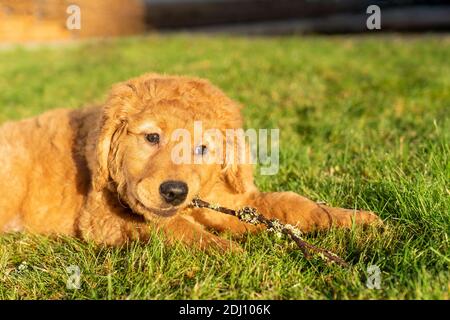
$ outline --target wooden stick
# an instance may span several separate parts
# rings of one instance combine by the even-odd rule
[[[302,239],[300,230],[289,224],[284,224],[276,219],[268,219],[266,218],[254,208],[250,207],[245,207],[238,210],[234,210],[216,205],[211,204],[196,197],[192,202],[191,207],[200,208],[206,208],[237,217],[242,221],[248,223],[255,225],[262,224],[266,226],[268,230],[273,232],[287,235],[295,242],[302,252],[305,258],[309,259],[309,250],[318,253],[321,258],[328,262],[332,262],[344,267],[349,267],[346,261],[330,251],[315,246]]]

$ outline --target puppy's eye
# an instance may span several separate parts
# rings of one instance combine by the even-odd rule
[[[146,140],[152,144],[158,144],[160,141],[160,135],[156,133],[150,133],[152,134],[147,134],[146,136]]]
[[[208,150],[208,149],[205,145],[201,145],[196,147],[195,147],[194,151],[195,155],[203,155],[207,154]]]

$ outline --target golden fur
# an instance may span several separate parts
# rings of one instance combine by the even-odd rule
[[[235,247],[232,243],[212,234],[208,230],[228,231],[237,234],[258,229],[230,216],[204,209],[185,208],[196,195],[209,202],[233,208],[249,205],[257,208],[268,217],[298,226],[302,231],[325,230],[333,226],[350,227],[352,223],[365,224],[380,221],[374,213],[327,207],[323,210],[314,202],[292,192],[260,193],[253,183],[252,166],[235,163],[231,165],[211,164],[174,164],[170,157],[174,142],[169,141],[170,133],[177,128],[185,128],[192,131],[194,121],[201,120],[205,128],[240,128],[242,124],[239,106],[207,81],[193,78],[148,74],[114,86],[105,105],[77,110],[54,110],[34,118],[5,124],[0,129],[0,232],[22,231],[45,234],[64,234],[89,239],[101,244],[118,245],[134,239],[147,240],[152,229],[164,232],[169,241],[179,240],[203,248],[210,246],[225,248]],[[179,207],[167,206],[158,194],[158,186],[165,180],[182,180],[190,187],[187,198]],[[159,147],[150,146],[143,136],[158,129],[163,141]]]

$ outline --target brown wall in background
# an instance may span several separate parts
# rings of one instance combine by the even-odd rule
[[[0,42],[44,41],[74,39],[88,37],[119,36],[139,33],[145,30],[144,13],[144,4],[139,0],[23,0],[0,0]],[[69,15],[65,12],[70,4],[77,4],[81,10],[81,30],[67,30],[66,21]]]

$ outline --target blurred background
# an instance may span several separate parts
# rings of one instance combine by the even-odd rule
[[[243,34],[255,34],[352,33],[368,32],[366,21],[369,15],[365,10],[371,5],[378,5],[382,12],[382,32],[400,31],[405,32],[440,31],[450,30],[450,0],[400,0],[396,1],[336,0],[95,0],[0,0],[0,42],[53,41],[82,38],[119,36],[152,32],[184,31],[195,32],[221,32]],[[66,9],[73,4],[78,5],[80,9],[82,25],[80,29],[69,30],[66,25],[69,14]]]

